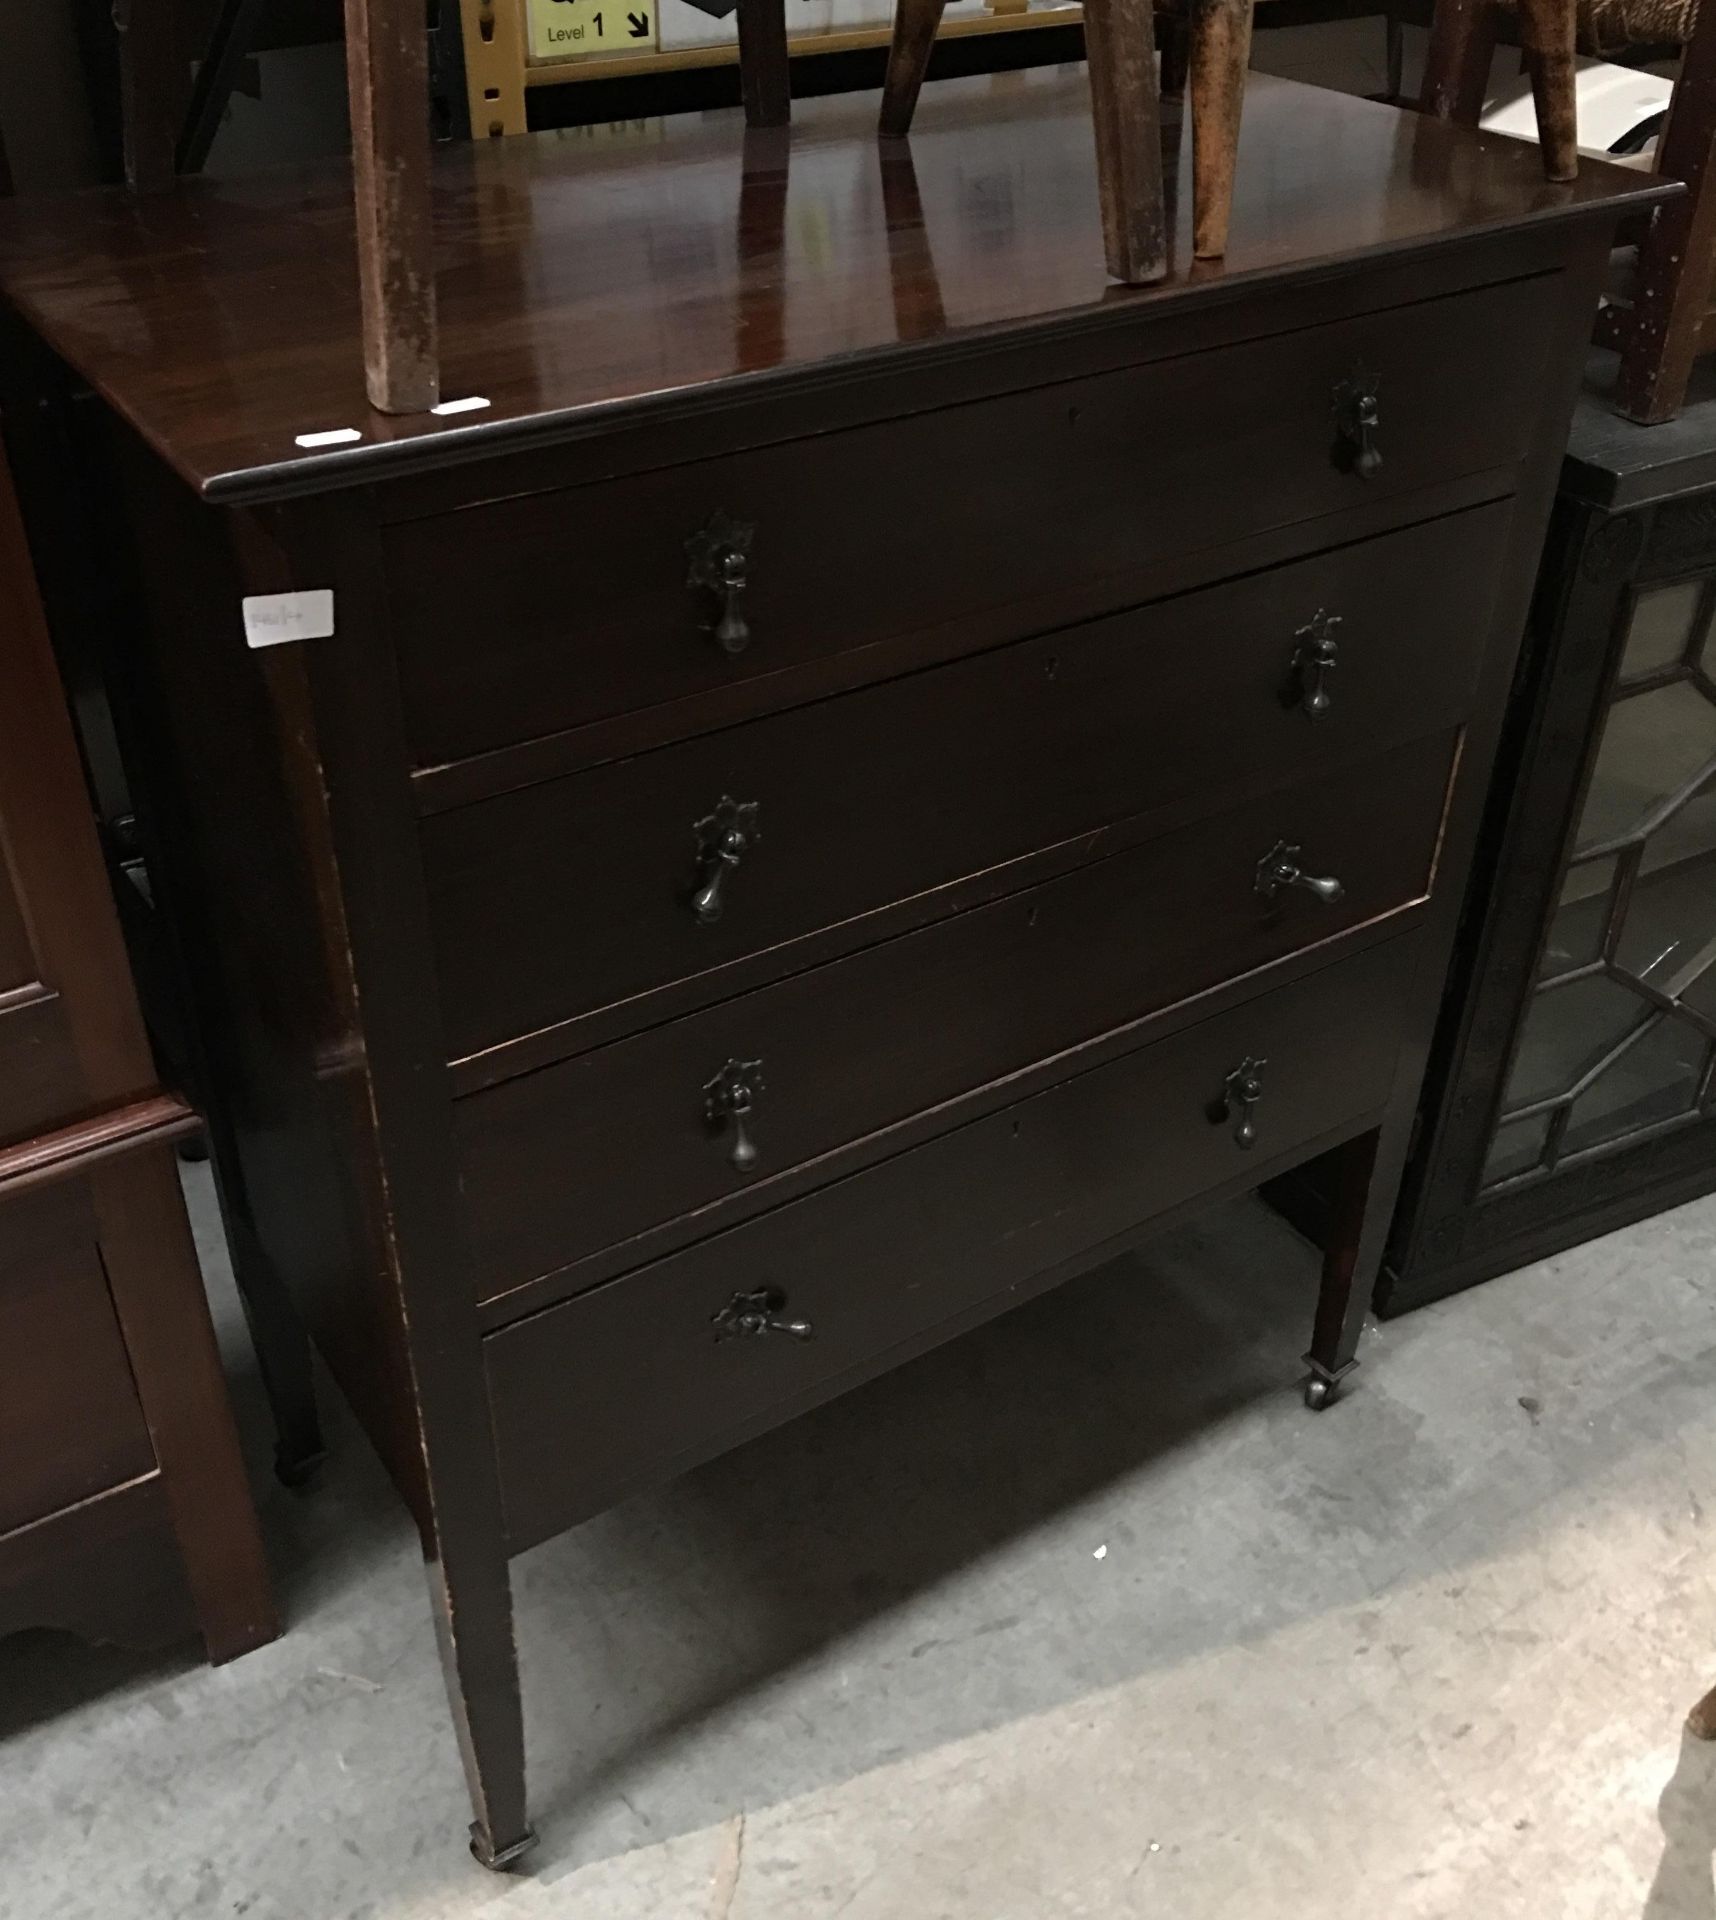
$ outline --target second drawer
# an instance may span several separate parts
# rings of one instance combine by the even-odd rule
[[[1442,734],[1347,771],[1266,795],[1222,816],[1107,858],[1037,888],[462,1100],[455,1109],[460,1166],[479,1294],[484,1300],[692,1212],[719,1213],[777,1176],[1305,947],[1407,906],[1427,893],[1452,754],[1452,737]],[[1307,878],[1264,898],[1258,864],[1278,846],[1294,849]],[[1319,899],[1309,880],[1339,881],[1339,900]]]
[[[1239,797],[1461,721],[1488,631],[1492,580],[1510,509],[1504,502],[1210,589],[432,817],[423,823],[424,855],[449,1056],[464,1059],[533,1034],[531,1064],[575,1050],[554,1028],[602,1011],[605,1039],[1044,877],[1081,836],[1158,814],[1219,811],[1224,792]],[[757,808],[738,866],[727,868],[715,847],[723,799]],[[1319,674],[1295,668],[1321,612],[1335,662]],[[714,888],[719,916],[700,918],[692,902],[700,883]],[[697,822],[707,822],[708,858],[699,862]],[[1310,721],[1304,707],[1320,690],[1327,708]]]

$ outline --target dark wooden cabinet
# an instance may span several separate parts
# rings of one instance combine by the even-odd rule
[[[1552,188],[1530,150],[1285,83],[1254,84],[1229,254],[1139,293],[1106,286],[1083,80],[1046,74],[1005,90],[951,82],[923,107],[910,147],[875,148],[872,102],[821,102],[761,141],[715,118],[584,151],[520,140],[439,156],[443,368],[467,412],[383,419],[363,407],[347,207],[337,175],[183,194],[148,211],[87,199],[50,224],[0,216],[0,285],[16,317],[103,400],[84,457],[133,578],[119,670],[154,719],[134,748],[141,801],[183,823],[164,882],[191,934],[244,1284],[306,1320],[409,1500],[421,1530],[485,1861],[503,1863],[528,1842],[508,1555],[1100,1260],[1154,1226],[1332,1151],[1343,1176],[1309,1354],[1311,1404],[1326,1405],[1351,1367],[1392,1203],[1597,281],[1616,214],[1663,189],[1597,165]],[[266,646],[274,595],[331,594],[331,631]]]
[[[1701,371],[1679,420],[1644,432],[1614,417],[1607,390],[1613,364],[1599,355],[1577,408],[1538,585],[1510,733],[1498,767],[1423,1113],[1379,1289],[1380,1308],[1398,1313],[1716,1188],[1716,491],[1716,379]]]
[[[146,1647],[199,1631],[211,1660],[225,1660],[272,1637],[276,1629],[267,1575],[177,1174],[173,1142],[197,1125],[188,1107],[157,1087],[7,467],[0,462],[0,1632],[45,1625]]]

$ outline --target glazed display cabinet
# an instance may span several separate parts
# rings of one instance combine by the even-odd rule
[[[1437,1056],[1378,1301],[1384,1312],[1399,1312],[1716,1188],[1716,385],[1672,426],[1642,430],[1613,418],[1595,373],[1575,420],[1514,703],[1513,742],[1500,762]]]

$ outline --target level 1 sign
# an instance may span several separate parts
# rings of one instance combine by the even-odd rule
[[[531,58],[541,60],[564,60],[630,52],[654,52],[657,46],[656,0],[529,0]]]

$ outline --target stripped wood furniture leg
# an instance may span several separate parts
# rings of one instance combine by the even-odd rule
[[[1682,405],[1716,282],[1716,172],[1711,163],[1716,140],[1716,9],[1701,11],[1685,53],[1658,152],[1657,171],[1686,181],[1687,193],[1658,210],[1639,249],[1631,313],[1616,323],[1621,362],[1614,403],[1622,414],[1641,423],[1659,423],[1672,417]]]
[[[1194,257],[1219,259],[1226,251],[1236,160],[1252,31],[1252,0],[1192,0],[1190,70],[1193,151]]]
[[[1575,16],[1573,0],[1519,0],[1520,25],[1532,82],[1541,151],[1546,176],[1553,181],[1569,181],[1577,177],[1575,66]]]
[[[112,15],[117,36],[124,166],[127,184],[135,191],[152,191],[171,185],[176,175],[174,165],[182,88],[176,82],[176,21],[163,0],[114,0]]]
[[[879,120],[879,133],[886,138],[903,138],[908,135],[946,0],[897,0]]]
[[[1494,15],[1489,0],[1435,0],[1420,96],[1421,110],[1442,120],[1475,126],[1481,112],[1496,41]]]
[[[1145,284],[1165,277],[1168,264],[1154,43],[1153,0],[1086,0],[1085,25],[1101,210],[1108,273],[1125,284]]]
[[[346,40],[366,385],[371,406],[386,413],[427,411],[440,397],[429,169],[430,144],[426,31],[422,7],[411,0],[345,0]]]
[[[785,17],[785,0],[738,0],[737,13],[741,91],[747,125],[756,129],[788,124],[791,113],[790,74]]]

